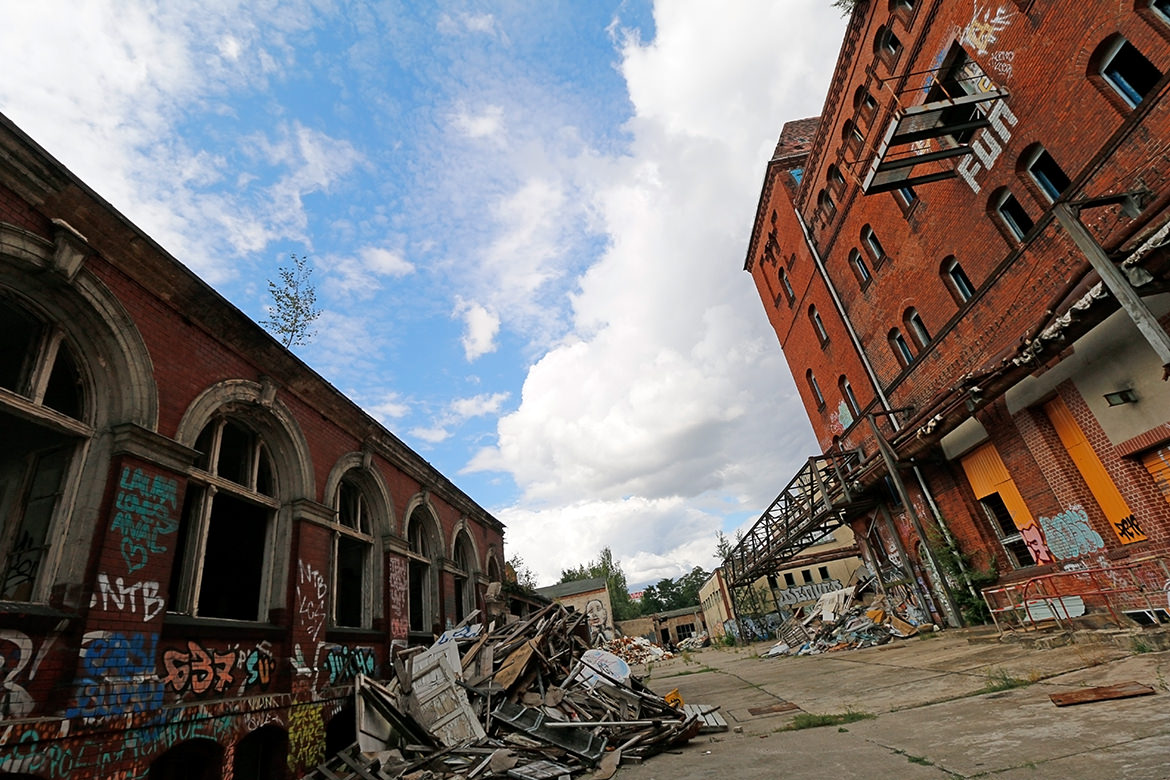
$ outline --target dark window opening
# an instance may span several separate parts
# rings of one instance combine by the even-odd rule
[[[81,376],[76,362],[67,345],[62,342],[58,346],[43,399],[43,405],[75,419],[80,419],[83,413],[82,402]]]
[[[784,578],[786,587],[791,588],[795,586],[795,579],[793,573],[789,572],[784,572]]]
[[[999,493],[992,493],[978,500],[1000,541],[1009,561],[1014,568],[1020,568],[1033,565],[1034,561],[1007,507]]]
[[[358,627],[363,626],[364,584],[369,543],[342,534],[337,541],[335,584],[335,622],[337,626]]]
[[[1034,225],[1033,221],[1013,194],[1007,191],[1001,199],[997,207],[997,211],[1004,222],[1017,240],[1022,240]]]
[[[1105,80],[1125,101],[1130,107],[1136,107],[1152,91],[1163,74],[1135,47],[1123,38],[1119,38],[1102,62],[1100,72]]]
[[[0,297],[0,387],[27,396],[25,388],[29,374],[33,368],[42,329],[42,325],[34,318],[4,298]]]
[[[883,246],[870,226],[866,225],[862,230],[861,235],[862,242],[874,263],[875,267],[880,266],[886,256]]]
[[[198,738],[183,742],[169,749],[155,760],[151,765],[146,780],[220,780],[223,776],[223,747],[213,740]]]
[[[922,348],[928,345],[931,341],[931,337],[921,317],[915,309],[908,309],[904,316],[904,320],[918,346]]]
[[[251,732],[237,743],[234,753],[232,780],[265,780],[284,777],[286,772],[288,741],[288,733],[278,726],[268,725]]]
[[[935,103],[989,91],[993,86],[979,65],[973,61],[962,47],[955,42],[951,47],[927,94],[925,103]],[[961,104],[944,109],[939,116],[938,124],[949,127],[957,127],[956,131],[944,136],[951,144],[956,146],[968,143],[977,131],[978,127],[964,127],[974,122],[981,116],[981,108],[968,104]]]
[[[899,330],[893,329],[889,334],[888,338],[895,355],[899,363],[903,367],[907,367],[913,362],[914,356],[908,344]]]
[[[425,625],[426,621],[426,612],[424,605],[426,595],[425,586],[429,571],[429,565],[413,560],[409,562],[409,609],[410,631],[415,632],[428,631],[430,627]]]
[[[270,509],[243,500],[222,491],[214,496],[209,518],[197,607],[198,616],[253,621],[260,619],[259,615]]]
[[[829,571],[827,566],[822,566],[818,568],[818,572],[819,576],[822,581],[830,579]]]
[[[38,429],[34,424],[1,416],[5,430],[5,446],[0,458],[0,508],[3,512],[5,559],[2,579],[0,583],[0,599],[22,601],[32,600],[39,572],[53,542],[50,530],[64,485],[64,479],[72,449],[72,445],[52,446],[54,442],[64,441],[64,437]]]
[[[801,570],[802,583],[809,584],[813,582],[813,578],[811,570]]]
[[[217,475],[243,486],[250,487],[252,482],[251,477],[251,468],[255,451],[255,437],[251,431],[230,420],[223,423],[216,471]]]
[[[951,258],[943,262],[942,270],[947,286],[958,304],[962,305],[971,299],[975,293],[975,288],[957,260]]]
[[[1071,184],[1069,178],[1047,151],[1041,147],[1037,152],[1027,167],[1028,172],[1040,188],[1050,200],[1055,201]]]

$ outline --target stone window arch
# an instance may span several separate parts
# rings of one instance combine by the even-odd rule
[[[374,617],[381,614],[382,594],[377,584],[382,581],[382,539],[390,535],[393,524],[389,493],[378,471],[371,468],[372,458],[360,452],[354,452],[342,457],[334,467],[328,479],[325,493],[334,512],[330,545],[330,618],[332,626],[370,628]]]
[[[305,439],[290,412],[275,398],[276,387],[240,380],[229,380],[205,391],[188,410],[179,427],[178,438],[199,453],[190,471],[180,519],[170,583],[171,611],[192,616],[266,622],[271,609],[284,606],[287,574],[293,502],[313,495],[311,468]]]
[[[83,266],[88,250],[83,238],[60,220],[48,225],[51,240],[0,220],[0,439],[4,445],[0,450],[0,601],[46,603],[56,582],[80,582],[86,575],[96,523],[70,520],[102,516],[114,441],[125,427],[152,430],[157,422],[157,396],[148,352],[132,320],[113,294]]]
[[[439,622],[439,582],[438,559],[442,556],[443,546],[436,516],[426,504],[420,503],[408,514],[406,530],[408,549],[408,602],[409,632],[416,634],[430,633]]]
[[[477,608],[477,587],[479,576],[478,555],[472,538],[465,527],[456,532],[452,553],[452,561],[454,581],[455,622],[460,622]]]

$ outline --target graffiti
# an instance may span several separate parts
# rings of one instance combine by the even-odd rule
[[[33,698],[20,682],[28,683],[34,678],[41,663],[56,638],[51,636],[43,642],[39,652],[33,658],[33,642],[24,632],[10,629],[0,629],[0,674],[3,674],[3,691],[0,695],[0,717],[23,717],[31,712],[35,704]]]
[[[1001,6],[992,14],[990,6],[982,8],[975,2],[973,16],[963,32],[964,39],[972,45],[979,55],[985,55],[990,48],[997,40],[997,35],[1010,25],[1013,15],[1010,11]]]
[[[303,619],[305,629],[309,632],[315,642],[317,640],[326,620],[325,603],[327,590],[324,578],[319,571],[302,561],[298,561],[298,568],[297,601],[300,614]]]
[[[387,561],[389,605],[390,609],[390,635],[395,638],[406,638],[408,634],[408,626],[407,565],[403,558],[391,555]]]
[[[155,674],[155,655],[157,636],[152,634],[93,631],[83,635],[81,654],[82,677],[76,689],[76,703],[66,710],[66,716],[91,718],[113,716],[160,709],[163,703],[164,687]]]
[[[150,476],[140,468],[123,467],[115,502],[115,516],[110,528],[122,534],[121,553],[129,572],[133,572],[145,566],[149,559],[149,553],[163,553],[168,548],[159,543],[159,538],[177,531],[178,523],[172,512],[177,511],[177,480],[159,475]]]
[[[373,675],[375,667],[375,655],[373,649],[369,647],[358,647],[352,648],[342,645],[330,645],[325,658],[325,667],[328,675],[329,683],[335,685],[353,680],[358,673],[369,676]]]
[[[1050,550],[1056,559],[1064,560],[1082,557],[1104,549],[1104,540],[1090,525],[1087,513],[1081,505],[1074,505],[1063,512],[1051,518],[1039,517],[1039,523],[1042,528]]]
[[[315,665],[308,664],[299,643],[294,646],[293,654],[290,660],[297,677],[311,677],[315,675],[316,671],[315,663],[317,656],[315,652],[313,660]],[[317,646],[317,654],[319,652],[321,645]]]
[[[993,71],[1003,76],[1004,81],[1010,80],[1013,73],[1014,51],[1001,51],[992,53],[990,60]]]
[[[1115,521],[1111,520],[1116,533],[1123,544],[1126,544],[1143,540],[1147,538],[1140,527],[1133,515],[1130,514],[1120,520]]]
[[[782,606],[790,606],[801,602],[817,600],[822,594],[841,589],[840,581],[835,579],[815,583],[775,590],[774,595],[776,603]]]
[[[122,577],[117,577],[112,586],[106,574],[99,574],[97,578],[97,591],[91,596],[90,608],[96,607],[100,595],[101,609],[109,611],[111,603],[116,610],[138,614],[138,604],[141,604],[142,621],[148,621],[161,614],[165,607],[165,601],[160,594],[159,582],[147,581],[139,582],[126,586]]]
[[[591,643],[595,647],[614,639],[615,633],[607,604],[603,603],[601,599],[588,599],[585,607],[586,619],[589,628]]]
[[[288,744],[287,763],[290,770],[294,772],[317,765],[324,759],[325,749],[324,726],[321,707],[317,705],[307,705],[291,708],[288,717]]]
[[[57,740],[65,735],[66,725],[59,728],[57,734],[41,734],[35,726],[25,731],[16,739],[11,738],[12,725],[0,737],[0,744],[5,746],[4,751],[0,758],[0,771],[49,777],[66,777],[72,773],[78,762],[74,747]]]
[[[1029,519],[1026,525],[1019,527],[1020,535],[1034,561],[1040,565],[1053,563],[1055,560],[1046,541],[1045,533],[1035,520]]]
[[[453,640],[468,640],[478,638],[482,631],[483,625],[477,622],[476,624],[464,625],[456,629],[444,631],[435,644],[441,645]]]
[[[986,116],[991,124],[972,139],[971,146],[973,154],[964,156],[955,169],[976,194],[982,190],[976,178],[981,170],[990,171],[1012,137],[1008,124],[1015,126],[1018,121],[1002,98],[993,102]]]
[[[249,687],[258,686],[263,690],[267,690],[272,678],[276,663],[268,642],[264,641],[246,653],[241,655],[238,663],[244,671],[244,678],[240,689]]]
[[[178,693],[190,692],[201,695],[211,689],[220,694],[234,681],[232,670],[236,664],[237,653],[234,649],[222,652],[213,649],[209,650],[194,641],[187,641],[187,651],[171,649],[164,652],[163,663],[166,673],[163,682]]]
[[[849,407],[843,399],[839,404],[836,413],[837,420],[841,426],[842,430],[847,429],[854,423],[854,417]]]

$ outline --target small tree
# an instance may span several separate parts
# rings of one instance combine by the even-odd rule
[[[307,257],[290,254],[291,266],[281,266],[279,270],[280,282],[268,280],[269,292],[274,302],[269,311],[269,318],[260,323],[279,339],[284,347],[307,344],[317,333],[309,328],[322,312],[315,308],[316,290],[310,279],[312,268]]]
[[[509,579],[521,588],[527,591],[533,591],[536,587],[536,577],[534,573],[527,565],[519,554],[515,554],[506,561],[506,573],[510,575]]]

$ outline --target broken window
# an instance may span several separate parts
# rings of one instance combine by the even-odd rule
[[[368,627],[370,612],[368,606],[372,597],[369,585],[374,542],[371,532],[371,515],[368,502],[357,478],[358,474],[354,473],[341,479],[336,499],[337,525],[333,533],[331,557],[332,565],[333,625],[345,627]]]
[[[979,499],[979,503],[996,533],[1009,561],[1014,569],[1034,565],[1034,560],[1001,495],[996,491]]]
[[[1162,77],[1161,71],[1124,37],[1118,36],[1105,43],[1098,56],[1098,72],[1107,84],[1131,107],[1136,107],[1151,92]]]
[[[956,302],[961,306],[971,299],[976,290],[960,264],[953,256],[946,257],[940,267],[940,274]]]
[[[14,299],[0,293],[0,428],[5,446],[0,450],[0,566],[0,600],[35,601],[44,596],[45,565],[51,556],[53,541],[64,537],[63,496],[70,486],[74,457],[80,442],[90,434],[82,420],[86,409],[81,370],[62,331],[34,315]]]
[[[473,555],[465,533],[460,533],[455,545],[454,554],[454,564],[456,571],[454,575],[456,622],[460,622],[476,608],[476,596],[474,588],[474,576]]]
[[[409,631],[414,632],[424,632],[431,631],[437,623],[437,614],[435,608],[435,596],[437,589],[435,579],[435,567],[432,562],[433,545],[427,530],[430,518],[426,510],[420,507],[414,510],[409,518],[408,532],[409,560],[408,564],[409,612]]]
[[[204,617],[254,621],[266,619],[263,609],[267,596],[274,518],[280,504],[275,495],[271,458],[260,435],[240,420],[219,416],[207,424],[196,440],[200,455],[189,481],[180,521],[179,534],[171,581],[173,611]]]
[[[818,575],[822,581],[830,579],[830,574],[827,566],[819,566],[818,569]]]
[[[785,572],[783,576],[784,576],[785,584],[787,588],[795,587],[795,578],[793,572]]]

